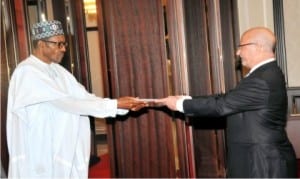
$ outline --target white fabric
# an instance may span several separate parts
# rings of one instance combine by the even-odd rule
[[[22,177],[55,178],[88,178],[88,166],[90,154],[90,124],[88,118],[89,115],[101,118],[106,117],[115,117],[117,113],[117,100],[99,98],[92,94],[88,93],[82,85],[78,83],[74,77],[60,65],[53,63],[49,65],[43,62],[32,55],[18,65],[13,74],[10,82],[8,98],[7,119],[7,136],[8,148],[10,157],[8,177],[18,178]],[[127,109],[121,113],[126,114]]]
[[[176,107],[177,111],[184,113],[183,105],[183,101],[187,99],[192,99],[192,97],[190,96],[181,96],[181,98],[176,101]]]

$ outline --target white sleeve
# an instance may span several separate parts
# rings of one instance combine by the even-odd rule
[[[184,113],[183,105],[183,101],[187,99],[192,99],[192,97],[190,96],[182,96],[181,98],[176,101],[176,109],[180,112]]]
[[[52,105],[64,111],[75,114],[82,115],[88,115],[101,118],[110,117],[114,117],[119,114],[120,115],[124,115],[128,113],[128,110],[122,109],[117,109],[117,100],[115,99],[103,98],[96,97],[84,99],[79,99],[70,97],[66,97],[58,100],[54,100],[50,102]]]

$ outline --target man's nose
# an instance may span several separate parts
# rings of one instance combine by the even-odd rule
[[[59,49],[63,52],[66,52],[66,48],[67,47],[63,46]]]
[[[236,52],[236,55],[239,56],[240,56],[240,49],[238,48]]]

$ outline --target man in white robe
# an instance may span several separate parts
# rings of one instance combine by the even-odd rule
[[[101,118],[108,117],[114,117],[119,114],[124,115],[130,110],[137,110],[147,105],[134,97],[125,97],[117,99],[100,98],[90,93],[65,69],[59,64],[66,50],[67,45],[60,21],[46,21],[35,24],[32,30],[32,34],[34,50],[33,54],[19,64],[12,75],[9,88],[7,114],[7,140],[10,159],[8,177],[18,178],[22,177],[53,178],[88,178],[88,171],[90,152],[90,125],[88,116],[92,116]]]

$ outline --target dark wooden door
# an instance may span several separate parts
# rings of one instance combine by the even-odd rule
[[[136,96],[142,98],[158,98],[168,95],[167,64],[167,59],[165,39],[165,31],[163,17],[163,8],[161,0],[140,0],[136,1],[128,0],[102,0],[101,7],[103,18],[104,39],[102,45],[105,47],[101,53],[106,55],[106,70],[109,79],[108,84],[111,97],[116,98],[122,96]],[[128,115],[109,120],[108,131],[109,148],[111,159],[113,177],[176,177],[175,152],[173,138],[173,122],[168,112],[161,112],[162,109],[157,110],[149,108],[136,112],[130,112]]]
[[[15,1],[3,0],[1,8],[1,51],[1,90],[1,162],[6,173],[8,169],[8,163],[9,159],[6,138],[6,120],[7,98],[8,88],[10,77],[12,73],[20,59],[25,58],[29,54],[28,49],[28,43],[26,34],[26,30],[24,14],[24,6],[23,1]]]
[[[185,12],[186,21],[185,22],[187,41],[187,54],[189,81],[189,95],[194,96],[209,95],[220,92],[225,82],[221,79],[223,75],[222,73],[223,67],[220,63],[219,55],[222,53],[216,49],[222,49],[217,37],[220,30],[216,18],[219,11],[215,11],[214,6],[216,1],[209,2],[209,1],[192,0],[190,1],[184,1],[186,11]],[[211,119],[197,117],[189,119],[189,124],[192,128],[193,138],[193,146],[195,162],[196,177],[225,177],[224,162],[224,149],[223,130],[225,127],[224,123],[225,119]]]
[[[239,71],[236,67],[235,46],[236,37],[239,37],[237,29],[238,26],[236,16],[236,1],[232,0],[190,0],[188,1],[183,1],[184,7],[185,32],[186,40],[186,55],[188,90],[187,94],[194,96],[208,95],[224,93],[234,87],[238,80]],[[193,157],[195,161],[195,177],[226,177],[226,145],[224,129],[226,128],[226,118],[198,118],[190,118],[186,120],[189,127],[187,131],[192,135],[192,148],[188,150],[194,153]]]

